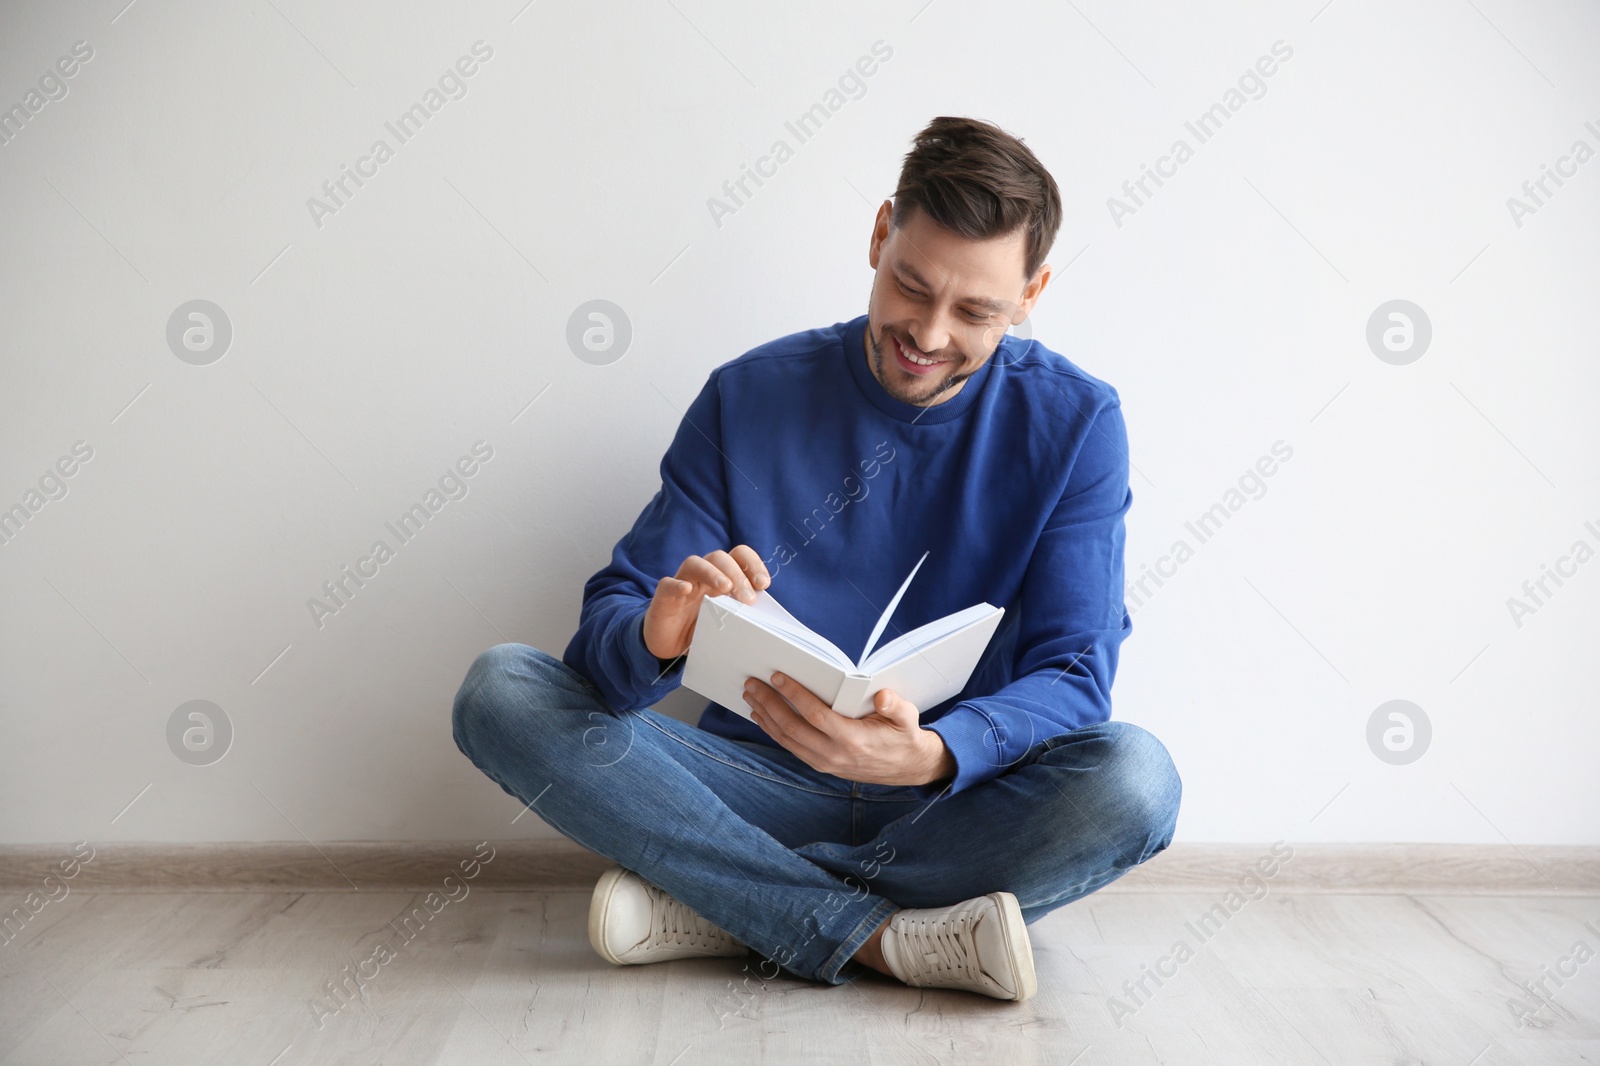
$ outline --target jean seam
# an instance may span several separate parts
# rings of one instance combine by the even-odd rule
[[[850,798],[849,792],[825,791],[806,787],[784,779],[728,761],[718,753],[701,746],[693,744],[656,724],[646,715],[641,715],[641,719],[664,736],[684,747],[733,769],[775,784],[801,791],[832,798]]]

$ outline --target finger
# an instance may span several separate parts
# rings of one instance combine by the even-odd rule
[[[788,738],[800,719],[781,695],[768,685],[755,678],[746,678],[744,697],[753,714],[763,715],[770,731]]]
[[[874,694],[873,704],[874,712],[901,725],[918,725],[920,712],[914,705],[902,698],[893,690],[885,688]]]
[[[694,586],[691,582],[672,577],[663,577],[659,580],[656,590],[656,595],[661,598],[670,599],[679,599],[689,596],[694,590]]]
[[[649,610],[655,612],[659,617],[677,619],[694,615],[697,611],[701,597],[699,588],[692,582],[672,577],[663,577],[659,582],[649,604]]]
[[[779,746],[802,760],[805,764],[820,772],[832,773],[831,764],[827,762],[821,754],[799,743],[773,726],[771,716],[764,711],[754,711],[752,720]]]
[[[806,725],[787,704],[782,696],[769,686],[752,678],[754,693],[745,696],[754,722],[782,746],[816,769],[822,769],[824,756],[822,752],[798,734],[798,730]]]
[[[831,706],[809,689],[792,678],[779,672],[774,672],[770,679],[771,686],[793,707],[795,712],[809,724],[825,735],[831,734],[831,727],[841,721],[842,717],[832,710]]]
[[[747,679],[743,696],[753,720],[771,736],[786,747],[789,743],[784,723],[773,709],[784,702],[770,688],[754,683],[754,679]],[[784,706],[785,717],[793,715]]]
[[[643,625],[643,637],[646,648],[659,659],[672,659],[684,653],[690,640],[700,600],[692,583],[672,577],[661,577],[646,608]]]
[[[808,689],[784,675],[776,675],[775,685],[769,685],[753,677],[747,684],[747,688],[753,686],[774,715],[780,719],[785,733],[799,743],[818,751],[830,750],[835,740],[826,727],[837,724],[841,717]]]
[[[731,549],[730,554],[741,567],[755,589],[765,589],[771,585],[771,575],[757,552],[747,544],[740,544]]]
[[[691,591],[707,595],[724,595],[730,593],[734,587],[732,580],[722,569],[706,558],[698,556],[689,556],[680,567],[677,578],[691,584]]]
[[[753,603],[755,599],[755,592],[751,585],[749,578],[727,551],[717,550],[708,554],[705,558],[722,572],[732,584],[731,594],[742,603]]]

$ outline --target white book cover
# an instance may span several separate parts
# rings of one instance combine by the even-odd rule
[[[922,626],[874,649],[895,609],[928,554],[924,553],[880,616],[860,657],[853,658],[794,618],[765,590],[758,592],[754,604],[745,604],[730,596],[708,596],[703,598],[685,665],[682,686],[748,718],[751,712],[743,697],[746,678],[755,677],[769,684],[772,673],[781,672],[802,684],[840,714],[857,719],[873,712],[873,695],[888,687],[924,712],[963,690],[997,627],[1004,609],[983,602]]]

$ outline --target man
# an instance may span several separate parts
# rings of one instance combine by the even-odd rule
[[[868,256],[875,275],[866,316],[774,340],[716,368],[688,410],[661,464],[662,487],[585,588],[580,625],[561,659],[520,644],[497,645],[475,661],[454,703],[453,737],[472,762],[567,837],[613,860],[592,896],[588,931],[594,950],[616,965],[756,951],[793,974],[836,985],[871,968],[913,986],[957,988],[1019,1002],[1037,990],[1027,924],[1119,877],[1170,844],[1182,787],[1166,750],[1148,731],[1108,719],[1119,646],[1132,629],[1123,601],[1124,515],[1131,503],[1125,430],[1117,391],[1041,345],[1005,334],[1026,319],[1052,275],[1045,260],[1062,216],[1055,181],[1022,142],[987,122],[935,118],[906,156],[894,198],[879,207]],[[780,674],[746,682],[749,719],[712,703],[694,728],[648,708],[678,685],[703,596],[727,594],[748,602],[769,586],[793,615],[843,649],[862,648],[876,617],[924,550],[930,555],[892,616],[889,637],[985,600],[1007,609],[965,690],[936,707],[917,708],[889,689],[876,693],[873,714],[850,720]]]

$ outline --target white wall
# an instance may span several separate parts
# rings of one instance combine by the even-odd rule
[[[866,308],[868,229],[915,131],[939,113],[984,116],[1023,136],[1058,177],[1067,213],[1031,333],[1121,390],[1135,464],[1127,562],[1151,565],[1278,440],[1293,450],[1265,486],[1139,606],[1115,691],[1117,713],[1165,739],[1186,780],[1180,839],[1595,843],[1600,561],[1590,561],[1518,626],[1506,601],[1579,540],[1600,549],[1599,304],[1600,160],[1589,160],[1519,225],[1506,201],[1581,142],[1600,150],[1600,12],[1579,3],[1271,3],[1143,8],[1107,3],[745,5],[714,2],[367,4],[118,2],[7,5],[0,31],[0,104],[12,105],[81,39],[92,57],[0,152],[4,395],[0,505],[14,505],[80,440],[94,453],[0,553],[0,841],[463,839],[552,834],[456,752],[449,703],[475,653],[506,639],[560,651],[576,624],[581,586],[656,489],[659,456],[710,368],[776,335],[854,317]],[[467,487],[320,629],[306,602],[358,557],[476,441],[494,449]],[[718,226],[706,201],[755,159],[879,40],[893,54],[769,182]],[[335,214],[314,221],[306,202],[376,139],[480,39],[494,54]],[[1278,40],[1293,54],[1136,212],[1114,220],[1106,200],[1160,156]],[[590,366],[567,348],[568,315],[593,298],[623,307],[634,335],[621,361]],[[1368,717],[1393,698],[1420,705],[1433,729],[1423,758],[1391,766],[1368,749]],[[1367,346],[1368,317],[1395,298],[1425,309],[1433,341],[1419,360],[1392,366]],[[168,719],[196,698],[223,708],[234,734],[221,761],[190,766],[168,746]],[[168,317],[195,298],[220,305],[234,332],[223,358],[194,366],[167,345]],[[692,717],[700,701],[679,692],[663,708]]]

